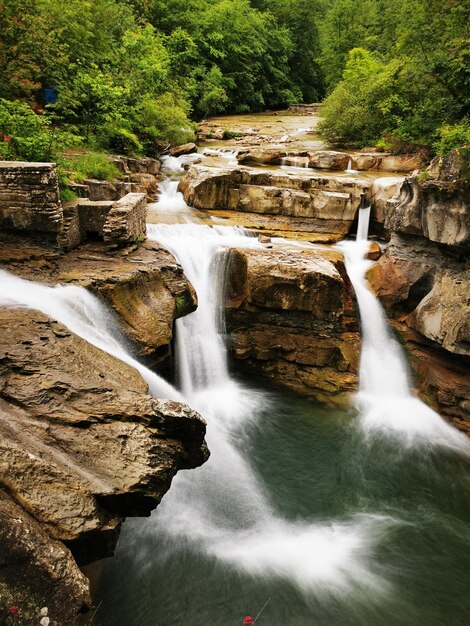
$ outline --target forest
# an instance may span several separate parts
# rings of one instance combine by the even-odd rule
[[[5,159],[58,160],[65,147],[82,145],[97,151],[157,155],[169,144],[181,144],[194,138],[195,122],[210,115],[282,109],[293,103],[323,101],[321,132],[331,145],[359,148],[370,145],[399,152],[425,149],[443,154],[470,141],[470,2],[453,0],[303,0],[67,0],[0,0],[0,156]]]

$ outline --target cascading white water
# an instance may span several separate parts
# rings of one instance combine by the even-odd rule
[[[183,160],[179,157],[174,157],[169,155],[161,157],[162,171],[168,175],[172,173],[177,173],[181,174],[184,173]]]
[[[149,226],[148,237],[165,245],[174,253],[198,293],[199,305],[197,311],[177,321],[177,362],[182,389],[189,404],[201,412],[207,423],[207,440],[212,456],[204,466],[189,473],[180,472],[174,480],[170,491],[144,531],[168,538],[170,554],[174,543],[188,542],[192,547],[253,575],[284,577],[311,593],[349,592],[358,585],[373,587],[375,591],[385,588],[384,581],[370,570],[369,551],[393,523],[386,517],[361,515],[346,521],[314,522],[289,522],[276,513],[243,451],[249,431],[261,409],[269,402],[269,395],[249,389],[231,377],[228,368],[221,316],[223,275],[225,270],[224,250],[228,247],[260,246],[255,238],[245,236],[240,229],[189,224]]]
[[[205,156],[216,156],[221,158],[227,161],[227,165],[238,165],[237,156],[238,152],[237,150],[209,148],[204,148],[202,154]]]
[[[159,184],[159,193],[157,201],[155,202],[155,206],[158,210],[169,211],[184,211],[189,208],[182,193],[178,191],[179,180],[165,180]]]
[[[345,172],[350,174],[354,174],[358,173],[358,171],[353,169],[352,166],[352,161],[353,160],[349,159]]]
[[[133,358],[125,348],[125,342],[109,310],[94,296],[82,287],[71,285],[53,287],[20,278],[0,269],[0,306],[11,307],[22,307],[36,310],[61,323],[74,333],[100,349],[114,356],[138,370],[149,386],[150,393],[157,397],[183,401],[182,396],[173,386]]]
[[[369,223],[370,219],[371,206],[370,204],[367,206],[359,209],[358,222],[356,241],[366,241],[368,238]]]
[[[344,253],[347,272],[355,290],[361,318],[362,344],[360,363],[360,386],[357,398],[360,414],[360,422],[366,434],[378,434],[393,435],[409,446],[421,445],[438,446],[455,450],[463,454],[470,455],[470,442],[467,437],[448,424],[436,413],[411,392],[407,365],[402,349],[390,331],[384,312],[378,300],[369,290],[365,275],[371,264],[365,257],[369,246],[367,238],[370,208],[359,210],[358,232],[356,241],[342,241],[337,247]]]

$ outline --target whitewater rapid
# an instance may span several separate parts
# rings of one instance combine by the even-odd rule
[[[183,401],[182,395],[169,383],[133,358],[126,348],[124,337],[120,331],[111,311],[91,293],[82,287],[71,285],[62,285],[50,286],[18,277],[4,270],[0,270],[0,306],[26,308],[36,310],[61,323],[71,331],[91,344],[126,363],[137,370],[148,384],[150,393],[156,397]]]
[[[170,552],[173,545],[187,544],[237,569],[259,576],[285,578],[310,594],[347,593],[359,586],[385,592],[388,586],[375,571],[371,557],[374,548],[396,522],[385,516],[358,514],[344,520],[301,520],[294,522],[285,519],[277,512],[245,453],[244,448],[262,410],[269,406],[269,394],[253,390],[233,378],[228,368],[223,317],[223,291],[228,247],[260,247],[257,239],[246,235],[242,229],[191,224],[149,225],[148,237],[164,245],[174,253],[198,293],[199,307],[195,312],[177,321],[177,342],[176,365],[181,389],[189,404],[200,412],[207,421],[207,441],[212,456],[204,466],[189,473],[180,472],[173,481],[172,487],[155,514],[145,525],[143,532],[159,536]]]
[[[443,420],[440,415],[425,404],[412,392],[409,371],[403,350],[393,335],[379,300],[370,292],[366,278],[366,273],[372,262],[365,257],[369,248],[368,233],[370,206],[359,210],[357,237],[355,241],[341,241],[336,247],[344,253],[346,269],[356,294],[360,314],[362,343],[360,360],[359,383],[359,391],[357,397],[360,424],[366,436],[377,435],[397,438],[400,444],[410,448],[418,446],[446,448],[466,456],[470,456],[470,442],[468,437]]]

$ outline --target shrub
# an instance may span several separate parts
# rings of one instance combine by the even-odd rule
[[[447,156],[452,150],[470,146],[470,123],[464,120],[462,123],[451,125],[444,125],[439,129],[440,139],[433,145],[437,153],[441,156]]]
[[[193,141],[195,137],[194,126],[189,120],[184,106],[184,102],[180,100],[173,94],[166,93],[155,99],[146,96],[133,111],[133,125],[144,147],[146,154],[152,156],[160,152],[162,148],[169,144],[179,145]]]
[[[89,152],[77,156],[63,165],[68,179],[78,182],[82,181],[88,178],[111,181],[121,176],[121,173],[114,163],[111,162],[106,154],[94,152]]]
[[[42,161],[57,161],[59,157],[59,152],[65,147],[79,143],[80,138],[70,133],[64,132],[52,127],[49,118],[44,114],[37,114],[26,104],[15,101],[11,102],[0,98],[0,155],[7,160]]]
[[[142,154],[144,149],[142,144],[134,133],[125,128],[112,126],[106,126],[100,130],[100,137],[105,147],[109,148],[116,153],[128,155],[135,155]]]

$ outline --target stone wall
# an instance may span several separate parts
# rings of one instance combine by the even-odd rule
[[[54,238],[61,229],[63,222],[63,215],[55,166],[53,163],[35,163],[0,161],[0,229],[44,234]]]
[[[124,245],[128,243],[143,241],[146,237],[146,201],[145,194],[141,193],[130,193],[113,204],[103,227],[104,242]]]
[[[59,234],[58,241],[59,245],[68,251],[89,239],[101,239],[110,244],[125,245],[143,242],[146,238],[146,198],[144,193],[130,193],[117,201],[92,201],[88,199],[80,199],[64,207],[64,219],[63,228]]]

